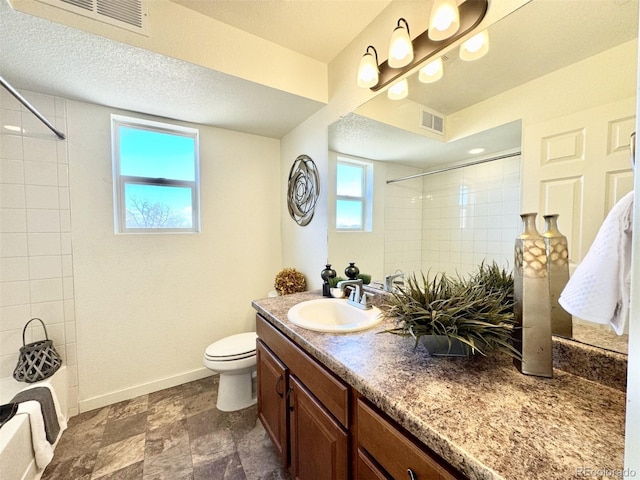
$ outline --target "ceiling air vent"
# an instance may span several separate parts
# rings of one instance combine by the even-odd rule
[[[423,108],[420,112],[420,126],[423,128],[442,135],[444,134],[444,117],[436,112],[430,111]]]
[[[142,34],[147,35],[147,15],[146,4],[147,0],[38,0],[41,2],[112,25]]]

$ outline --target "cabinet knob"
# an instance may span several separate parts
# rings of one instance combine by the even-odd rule
[[[277,393],[280,398],[283,398],[284,394],[284,392],[281,392],[279,388],[279,387],[281,383],[284,379],[283,375],[280,375],[275,386],[276,393]]]
[[[409,480],[417,480],[417,477],[411,469],[410,468],[408,469],[407,470]]]

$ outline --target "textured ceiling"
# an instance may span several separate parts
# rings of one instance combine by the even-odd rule
[[[267,40],[322,62],[329,64],[392,0],[255,0],[251,1],[225,0],[171,0],[174,2]]]
[[[276,138],[282,137],[322,107],[323,103],[264,86],[206,68],[117,42],[11,9],[6,0],[0,0],[0,74],[16,88],[48,94],[128,110]]]

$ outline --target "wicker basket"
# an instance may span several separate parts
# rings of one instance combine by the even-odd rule
[[[33,383],[42,380],[51,376],[59,369],[62,363],[61,358],[53,346],[52,341],[48,339],[46,327],[43,321],[38,318],[33,318],[27,322],[23,330],[23,345],[20,349],[18,363],[13,373],[13,377],[18,381]],[[25,344],[25,335],[28,325],[35,320],[39,321],[42,325],[45,335],[45,339],[27,344]]]

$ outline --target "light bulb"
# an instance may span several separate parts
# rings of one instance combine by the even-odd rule
[[[442,78],[443,74],[443,64],[442,59],[440,56],[439,58],[429,63],[425,66],[420,69],[419,74],[419,80],[424,83],[433,83],[437,81]]]
[[[403,79],[390,87],[387,92],[388,98],[392,100],[398,100],[406,98],[408,94],[408,84],[406,79]]]
[[[402,18],[398,20],[398,25],[394,30],[391,37],[389,47],[388,65],[393,68],[400,68],[409,64],[413,59],[413,46],[410,37],[408,23]],[[401,26],[401,22],[404,22],[404,26]]]
[[[488,32],[485,30],[471,37],[460,46],[460,58],[465,61],[471,61],[479,59],[488,53],[489,49],[489,39]]]
[[[455,0],[435,0],[431,12],[428,31],[428,36],[431,40],[438,41],[444,40],[454,35],[458,30],[460,26],[459,11]]]
[[[370,88],[376,85],[379,80],[379,71],[377,63],[377,54],[373,46],[369,46],[366,52],[361,59],[358,70],[357,81],[358,86],[364,88]],[[373,50],[374,54],[370,53],[369,49]]]

